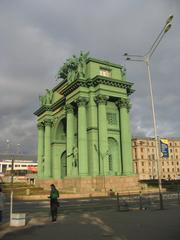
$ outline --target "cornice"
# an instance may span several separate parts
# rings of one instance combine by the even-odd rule
[[[127,91],[127,95],[129,95],[136,91],[131,88],[133,84],[133,83],[128,82],[119,80],[106,77],[97,75],[99,76],[94,77],[93,79],[89,79],[85,80],[80,79],[76,81],[71,83],[71,84],[66,87],[66,89],[62,90],[63,95],[65,95],[66,96],[79,87],[86,87],[88,88],[92,86],[95,87],[99,84],[104,84],[110,86],[126,89]]]
[[[98,59],[94,58],[88,58],[86,62],[86,63],[93,62],[94,62],[108,66],[119,68],[121,68],[119,69],[123,68],[123,66],[119,64],[112,63],[108,61]]]
[[[60,106],[64,106],[65,102],[65,98],[62,98],[60,99],[53,104],[51,105],[46,105],[42,106],[33,113],[34,115],[39,116],[45,112],[48,111],[54,111],[60,107]]]
[[[51,106],[52,111],[54,111],[60,107],[60,106],[64,106],[65,102],[65,97],[64,97],[60,99],[53,104]]]
[[[39,116],[45,112],[47,111],[51,111],[51,106],[50,106],[45,105],[41,107],[33,113],[34,115]]]
[[[57,90],[63,85],[67,82],[67,80],[61,79],[60,83],[53,88],[53,92],[55,92]]]
[[[80,79],[78,80],[73,82],[66,87],[66,88],[62,90],[62,92],[65,97],[59,100],[54,103],[54,104],[46,106],[48,105],[46,105],[41,107],[33,113],[35,114],[33,115],[39,116],[45,112],[48,111],[53,111],[57,109],[65,104],[65,98],[66,96],[72,92],[79,87],[84,87],[88,88],[92,86],[92,87],[96,87],[98,84],[102,84],[119,88],[122,88],[127,90],[127,94],[128,96],[134,92],[136,90],[132,89],[133,83],[128,82],[110,78],[98,75],[92,79],[86,79],[88,80]],[[63,81],[56,87],[59,88],[63,83],[64,85],[65,81]],[[55,89],[54,87],[53,92]]]

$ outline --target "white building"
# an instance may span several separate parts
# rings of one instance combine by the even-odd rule
[[[14,175],[21,175],[21,176],[25,175],[30,172],[37,172],[37,161],[36,156],[17,155],[2,155],[1,153],[0,158],[0,174],[3,175],[7,175],[11,173],[12,168],[12,164],[13,162],[13,167]]]

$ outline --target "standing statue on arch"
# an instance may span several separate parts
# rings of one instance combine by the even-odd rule
[[[85,78],[86,70],[86,62],[88,58],[89,52],[85,53],[84,53],[81,51],[79,58],[78,69],[79,77],[81,78]]]
[[[80,78],[85,78],[86,70],[86,64],[89,54],[89,52],[83,53],[82,50],[79,57],[76,57],[76,55],[73,55],[73,57],[68,59],[67,60],[64,64],[59,70],[57,75],[57,79],[61,79],[60,78],[64,79],[68,81],[68,83],[72,83],[72,82],[77,80]]]

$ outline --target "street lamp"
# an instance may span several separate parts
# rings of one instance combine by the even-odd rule
[[[10,225],[12,221],[13,205],[13,190],[14,174],[14,154],[10,154],[9,149],[10,151],[10,140],[7,139],[6,141],[7,145],[7,149],[9,157],[11,157],[11,187],[10,202]]]
[[[21,144],[19,143],[15,146],[17,146],[16,152],[18,152],[15,154],[20,155],[21,153]]]
[[[124,54],[124,55],[128,61],[144,62],[146,64],[148,73],[149,86],[150,92],[151,102],[153,121],[154,132],[156,151],[157,164],[158,180],[159,196],[160,204],[160,208],[161,210],[165,208],[163,206],[162,187],[161,177],[160,166],[160,160],[158,143],[157,126],[156,121],[156,117],[154,103],[153,92],[152,87],[152,83],[150,67],[150,61],[151,57],[159,44],[161,41],[164,35],[168,32],[171,27],[171,23],[173,18],[173,15],[170,15],[166,21],[165,24],[157,37],[149,50],[146,54],[142,55],[131,55],[127,53]]]

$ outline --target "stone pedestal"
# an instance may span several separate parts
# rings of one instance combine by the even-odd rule
[[[84,193],[105,192],[109,192],[110,188],[113,192],[125,193],[123,194],[128,193],[139,192],[140,188],[138,180],[138,176],[99,176],[95,177],[83,177],[69,178],[67,177],[62,180],[55,180],[57,181],[49,180],[39,180],[37,184],[41,186],[46,189],[50,189],[50,184],[55,184],[57,188],[61,191],[69,193]]]

